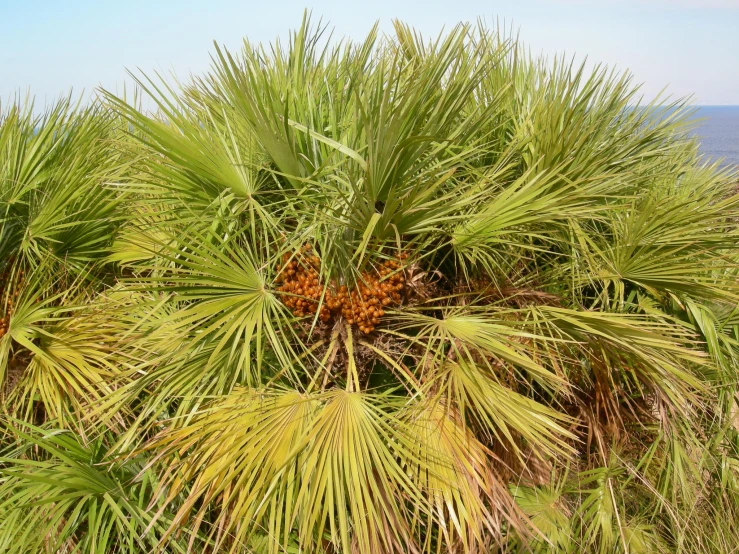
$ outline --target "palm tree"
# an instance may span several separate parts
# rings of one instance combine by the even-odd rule
[[[12,309],[6,349],[25,348],[32,358],[21,378],[44,383],[10,397],[0,491],[0,542],[8,551],[171,552],[729,552],[739,536],[739,446],[734,407],[737,378],[736,252],[738,203],[731,172],[701,159],[689,134],[686,104],[642,106],[629,77],[567,63],[532,59],[515,40],[483,27],[460,26],[430,42],[398,22],[394,36],[335,44],[307,20],[284,47],[277,42],[269,50],[246,43],[239,56],[217,48],[211,72],[183,87],[143,76],[137,81],[159,108],[153,116],[108,93],[110,116],[81,114],[69,120],[101,122],[85,139],[85,182],[65,180],[77,194],[52,211],[68,242],[52,239],[27,254],[23,238],[13,239],[14,263],[39,284]],[[52,142],[74,134],[55,120],[17,124],[7,115],[2,128],[25,129],[2,152],[22,151],[45,133],[50,168],[72,167],[74,157],[58,158]],[[3,176],[3,194],[17,184],[48,203],[54,187]],[[52,365],[41,347],[67,327],[63,364]],[[37,311],[33,337],[17,329],[25,309]],[[2,220],[8,229],[30,229],[31,217]],[[14,406],[40,405],[41,415]]]
[[[90,319],[89,300],[115,274],[104,265],[120,216],[122,195],[111,187],[129,162],[113,144],[113,116],[98,103],[84,109],[67,98],[58,102],[40,116],[36,116],[33,103],[12,105],[0,118],[0,332],[0,377],[13,412],[29,418],[34,411],[43,412],[42,419],[54,419],[62,425],[74,423],[80,407],[109,390],[106,380],[114,376],[113,368],[108,367],[105,358],[109,349],[96,323]]]

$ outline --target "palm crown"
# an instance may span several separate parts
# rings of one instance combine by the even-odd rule
[[[685,105],[634,107],[638,93],[626,76],[530,59],[516,42],[483,27],[462,26],[430,43],[400,23],[393,36],[331,46],[307,21],[285,47],[258,48],[246,43],[240,57],[217,48],[211,73],[183,87],[141,77],[140,88],[157,102],[154,116],[109,93],[100,106],[79,113],[63,102],[40,122],[14,108],[4,114],[0,136],[4,321],[0,334],[0,372],[16,372],[18,383],[6,387],[7,416],[0,516],[0,542],[9,552],[284,551],[330,552],[665,551],[725,552],[736,536],[738,440],[733,424],[737,341],[735,250],[738,201],[729,172],[701,161],[688,134]],[[696,513],[715,520],[699,530],[688,525]]]

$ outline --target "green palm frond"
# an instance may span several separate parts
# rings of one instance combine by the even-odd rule
[[[122,465],[107,457],[105,440],[99,439],[84,445],[69,431],[32,428],[25,431],[13,429],[21,445],[20,452],[36,449],[44,454],[41,459],[33,460],[17,455],[0,458],[2,481],[0,485],[0,544],[6,553],[79,551],[84,552],[133,552],[151,551],[158,546],[153,532],[144,533],[148,526],[160,534],[165,527],[163,520],[159,523],[153,522],[147,507],[157,486],[156,476],[149,470],[141,471],[145,464],[144,460],[130,460]],[[184,545],[172,539],[168,544],[172,552],[185,552]]]

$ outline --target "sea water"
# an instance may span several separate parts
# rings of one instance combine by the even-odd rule
[[[713,159],[722,159],[724,164],[739,164],[739,106],[700,106],[692,117],[696,119],[696,126],[693,133],[700,142],[700,151]]]

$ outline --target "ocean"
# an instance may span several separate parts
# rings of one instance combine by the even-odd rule
[[[723,159],[726,165],[735,164],[739,165],[739,106],[700,106],[694,117],[700,121],[693,133],[700,141],[700,148],[703,153],[715,159]]]

